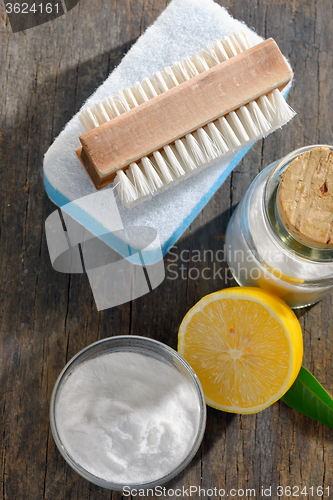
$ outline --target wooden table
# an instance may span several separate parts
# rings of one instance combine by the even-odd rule
[[[223,278],[205,280],[200,271],[212,262],[185,262],[184,278],[173,280],[169,265],[174,255],[166,258],[167,278],[156,290],[133,302],[97,313],[86,275],[60,274],[52,269],[45,240],[44,221],[55,208],[45,195],[42,171],[43,155],[66,123],[118,63],[129,48],[166,6],[166,0],[81,0],[77,6],[63,17],[36,28],[12,34],[5,12],[4,2],[0,2],[0,43],[1,197],[0,214],[1,226],[0,279],[2,292],[0,309],[1,325],[0,356],[1,390],[1,460],[2,468],[0,498],[4,500],[92,500],[121,499],[121,493],[104,490],[84,480],[67,466],[56,448],[50,431],[48,411],[52,388],[64,364],[82,348],[99,339],[114,335],[136,334],[158,339],[176,349],[178,326],[188,309],[203,296],[233,283],[222,262]],[[179,257],[182,251],[213,249],[214,255],[222,247],[229,217],[254,177],[266,165],[302,145],[333,142],[333,74],[332,57],[333,10],[331,0],[251,0],[247,1],[223,0],[229,12],[265,37],[273,36],[295,71],[295,84],[290,93],[289,102],[298,114],[291,124],[255,145],[192,224],[172,251]],[[262,488],[272,487],[272,498],[277,498],[276,486],[330,486],[332,494],[333,431],[297,413],[282,403],[277,403],[261,413],[248,416],[227,414],[208,408],[207,430],[201,447],[191,464],[165,487],[200,486],[204,488],[223,488],[232,495],[231,489],[255,489],[258,498]],[[318,379],[327,390],[333,393],[333,371],[331,367],[333,348],[332,295],[321,302],[298,313],[304,335],[304,364]],[[250,492],[240,491],[235,498],[250,498]],[[199,269],[190,273],[198,279],[188,279],[188,271],[193,268]]]

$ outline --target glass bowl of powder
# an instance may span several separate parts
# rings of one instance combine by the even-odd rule
[[[204,396],[199,380],[190,365],[175,351],[161,342],[138,336],[118,336],[101,340],[85,348],[72,358],[62,371],[53,389],[50,406],[50,418],[52,434],[60,453],[73,469],[90,482],[109,489],[118,490],[141,488],[152,488],[165,482],[175,476],[189,464],[201,444],[206,424],[206,408]]]

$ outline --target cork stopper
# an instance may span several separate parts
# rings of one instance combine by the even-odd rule
[[[296,157],[289,165],[283,176],[277,196],[277,203],[280,219],[292,236],[304,245],[316,248],[333,248],[333,154],[328,147],[316,147]]]

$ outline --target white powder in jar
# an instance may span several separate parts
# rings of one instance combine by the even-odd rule
[[[156,480],[167,474],[184,460],[192,446],[198,431],[200,406],[199,399],[193,384],[174,367],[152,357],[133,352],[113,352],[88,360],[77,366],[65,381],[58,394],[55,409],[55,417],[58,432],[63,445],[74,461],[96,476],[110,482],[124,484],[142,484]]]

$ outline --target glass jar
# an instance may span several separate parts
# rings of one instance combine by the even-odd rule
[[[204,434],[206,422],[206,407],[204,394],[199,379],[191,367],[184,358],[170,347],[158,341],[140,336],[131,335],[129,336],[118,336],[106,338],[89,345],[77,354],[69,361],[60,374],[53,389],[50,405],[50,418],[51,430],[56,444],[63,457],[76,472],[89,481],[101,487],[118,491],[137,489],[153,488],[171,479],[181,472],[192,460],[200,446]],[[168,365],[186,379],[193,388],[198,400],[197,413],[197,419],[198,425],[186,454],[180,463],[175,463],[173,468],[163,476],[153,480],[148,480],[143,477],[141,483],[129,482],[122,484],[106,479],[102,476],[93,474],[83,465],[87,459],[81,456],[81,460],[75,460],[61,438],[61,429],[63,424],[59,418],[58,404],[61,393],[75,370],[87,362],[101,359],[105,355],[119,352],[126,353],[135,353],[145,357],[154,359]],[[128,454],[128,437],[124,428],[122,433],[119,429],[120,449],[123,445],[125,455]],[[101,420],[105,412],[105,401],[96,393],[96,411],[101,408]],[[76,392],[83,398],[82,387],[79,383],[76,387]],[[76,411],[83,411],[85,404],[77,403]],[[177,409],[171,404],[171,413],[175,412],[174,417],[177,422]],[[172,385],[166,398],[172,399]],[[106,425],[112,428],[113,422],[111,416],[109,421]],[[93,417],[88,415],[81,418],[88,421]],[[76,431],[82,433],[82,439],[86,439],[81,428]],[[169,446],[172,442],[172,433],[169,433]],[[85,432],[89,432],[91,427],[87,424]],[[123,403],[123,410],[126,414],[126,405]],[[119,425],[119,421],[114,424],[115,429]],[[92,381],[88,380],[87,387],[91,385]],[[99,441],[96,441],[96,449],[99,445]],[[76,453],[81,454],[82,447]],[[91,464],[96,468],[91,457]],[[112,458],[113,451],[109,450]],[[149,394],[149,387],[147,387],[147,394]],[[117,394],[114,399],[117,403]],[[119,448],[115,453],[119,453]],[[129,383],[131,383],[129,374]]]
[[[227,229],[226,236],[226,256],[229,267],[237,283],[242,286],[257,286],[268,290],[282,298],[290,307],[295,309],[307,306],[317,302],[333,287],[333,248],[316,248],[303,244],[293,237],[283,223],[279,216],[276,199],[279,187],[284,173],[293,159],[305,152],[317,147],[326,147],[333,151],[333,146],[320,146],[314,145],[301,148],[296,150],[265,168],[254,180],[250,186],[245,196],[234,212]]]

